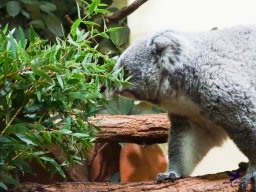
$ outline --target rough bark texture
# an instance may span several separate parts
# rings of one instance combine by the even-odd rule
[[[125,142],[143,144],[163,143],[167,141],[168,136],[168,132],[170,125],[170,123],[167,117],[167,114],[148,114],[146,115],[132,115],[128,116],[124,115],[99,115],[93,118],[90,118],[89,122],[99,127],[100,128],[100,132],[98,136],[97,142]]]
[[[59,183],[52,185],[48,185],[32,184],[28,183],[23,185],[20,190],[15,190],[18,191],[27,192],[31,191],[44,192],[81,192],[94,191],[92,192],[99,191],[103,192],[112,191],[125,191],[129,192],[150,191],[156,192],[163,191],[181,191],[179,192],[187,191],[206,192],[204,191],[213,192],[218,192],[222,191],[227,192],[233,192],[238,191],[238,186],[240,179],[236,180],[231,183],[229,181],[230,177],[225,173],[220,173],[216,174],[207,175],[199,177],[190,177],[178,180],[174,182],[169,181],[159,184],[153,181],[146,182],[124,183],[114,184],[116,183],[105,183],[107,182],[101,183],[91,182]],[[252,191],[251,188],[246,191]]]

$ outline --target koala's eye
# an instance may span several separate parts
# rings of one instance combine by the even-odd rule
[[[124,79],[125,79],[131,76],[132,74],[132,73],[129,69],[125,68],[123,69],[124,71]]]

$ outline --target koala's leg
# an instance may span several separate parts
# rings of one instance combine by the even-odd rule
[[[191,122],[188,118],[175,115],[169,115],[172,125],[170,131],[169,144],[168,149],[169,163],[169,167],[167,171],[163,173],[160,173],[157,177],[157,182],[161,182],[164,180],[173,180],[177,179],[181,177],[188,176],[193,171],[195,167],[198,163],[206,154],[212,147],[218,145],[211,140],[217,139],[214,134],[208,133],[206,127],[201,127]]]
[[[230,136],[234,141],[240,150],[248,157],[249,161],[248,167],[247,168],[246,173],[242,179],[241,180],[239,191],[243,192],[248,190],[246,190],[246,189],[248,185],[252,180],[254,185],[254,190],[252,191],[256,192],[256,135],[255,130],[256,132],[256,126],[253,128],[245,128],[244,131],[238,132],[230,131],[229,134]]]
[[[254,185],[253,188],[253,192],[256,192],[256,161],[251,162],[250,160],[245,176],[241,179],[239,189],[240,192],[243,192],[248,191],[246,189],[248,185],[252,180]]]

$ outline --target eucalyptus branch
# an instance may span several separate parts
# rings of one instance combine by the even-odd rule
[[[124,8],[119,11],[115,12],[110,15],[105,16],[106,19],[110,21],[117,21],[122,19],[126,17],[132,13],[148,0],[135,0],[133,3],[128,6]]]

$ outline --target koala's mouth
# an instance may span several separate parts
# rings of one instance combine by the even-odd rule
[[[122,89],[124,90],[116,91],[116,93],[122,96],[127,97],[133,99],[138,99],[137,95],[133,90],[127,89]]]
[[[159,105],[159,103],[158,99],[153,99],[155,100],[148,100],[148,102],[152,103],[154,105]]]
[[[116,91],[118,94],[123,96],[126,97],[137,100],[144,101],[151,103],[155,105],[158,105],[159,103],[158,99],[150,99],[140,98],[136,92],[130,89],[123,89],[125,90],[117,91]]]

